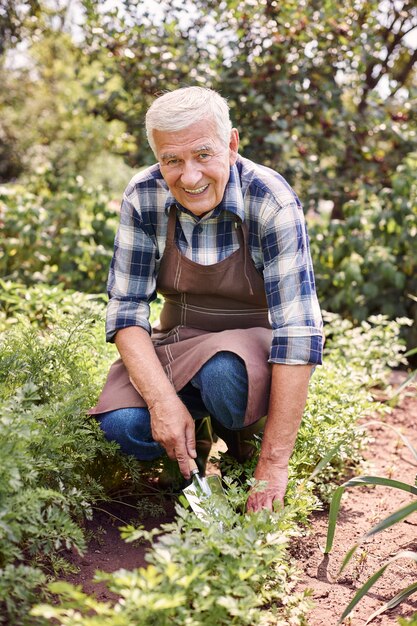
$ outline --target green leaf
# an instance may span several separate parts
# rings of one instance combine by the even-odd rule
[[[399,387],[389,399],[390,401],[397,397],[405,388],[411,384],[417,376],[417,370],[413,371]],[[417,354],[417,347],[409,351],[404,354],[404,357],[408,357],[414,355],[412,354]],[[409,443],[406,443],[407,447],[408,447],[412,450],[414,455],[417,459],[417,451],[415,451]],[[404,441],[405,438],[401,435]]]
[[[366,533],[362,539],[362,541],[386,529],[404,519],[417,510],[417,502],[413,502],[400,509],[399,509],[374,526]]]
[[[346,617],[351,613],[354,608],[369,590],[382,575],[391,563],[402,558],[410,558],[417,562],[417,553],[410,551],[401,551],[393,557],[371,576],[358,591],[344,611],[337,624],[341,624]],[[417,582],[416,587],[417,589]]]
[[[417,495],[417,488],[403,482],[381,477],[365,476],[353,478],[343,484],[334,492],[330,507],[329,516],[329,521],[325,552],[326,554],[330,552],[332,548],[336,524],[338,514],[340,507],[341,498],[344,492],[347,487],[367,485],[381,485],[396,488]]]
[[[373,619],[387,610],[390,610],[394,608],[404,600],[414,593],[417,589],[417,582],[410,585],[402,590],[397,594],[390,600],[383,605],[370,616],[367,620],[365,626],[370,623]]]
[[[342,614],[337,624],[341,624],[346,617],[351,613],[354,608],[359,602],[366,594],[369,590],[382,575],[385,571],[389,564],[386,564],[381,568],[369,578],[367,582],[363,585],[355,595]]]
[[[414,502],[398,510],[374,526],[364,535],[360,539],[353,548],[351,548],[345,557],[338,573],[339,576],[348,564],[356,550],[365,540],[397,523],[417,510],[417,502]]]
[[[321,460],[315,467],[310,475],[306,481],[310,481],[318,475],[331,460],[341,447],[343,445],[348,441],[347,438],[344,438],[336,445],[330,449],[330,450]]]
[[[415,495],[417,495],[417,488],[409,484],[404,482],[377,476],[359,476],[351,479],[342,485],[343,489],[344,488],[352,486],[373,485],[377,485],[386,486],[399,489]]]
[[[361,541],[357,543],[347,552],[347,553],[338,572],[338,576],[341,574],[349,562],[359,546],[360,546],[361,542]]]
[[[344,486],[340,486],[342,487],[337,488],[333,495],[330,506],[328,530],[325,550],[325,554],[329,553],[332,548],[335,530],[338,513],[339,511],[341,498],[344,492]]]

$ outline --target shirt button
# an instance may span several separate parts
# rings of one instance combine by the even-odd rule
[[[200,234],[203,230],[203,227],[201,226],[196,226],[195,229],[196,232]]]

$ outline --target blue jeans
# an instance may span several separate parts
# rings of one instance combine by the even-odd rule
[[[187,407],[195,420],[212,414],[226,429],[237,430],[243,428],[244,418],[247,403],[248,383],[246,368],[243,361],[234,353],[224,351],[216,354],[197,372],[188,385],[181,390],[178,395]],[[164,448],[152,439],[150,416],[148,408],[124,408],[104,413],[99,416],[101,427],[107,439],[115,441],[120,445],[122,451],[135,457],[140,460],[153,460],[165,454]]]

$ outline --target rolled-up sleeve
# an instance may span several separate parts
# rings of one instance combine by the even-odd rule
[[[106,338],[108,342],[113,342],[117,331],[123,328],[131,326],[139,326],[145,328],[150,334],[151,328],[149,321],[150,303],[154,298],[156,286],[155,273],[155,262],[156,244],[144,228],[137,202],[137,194],[125,195],[121,207],[119,227],[115,239],[114,252],[110,267],[107,288],[109,299],[106,320]]]
[[[323,338],[321,313],[316,293],[315,282],[307,232],[302,209],[295,200],[283,206],[274,206],[272,202],[266,212],[268,216],[262,234],[262,247],[264,266],[263,272],[271,326],[273,331],[273,338],[270,353],[270,362],[288,364],[320,364],[322,360],[322,350]]]

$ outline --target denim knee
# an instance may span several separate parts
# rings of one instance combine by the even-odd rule
[[[236,429],[242,428],[246,410],[248,390],[248,378],[246,368],[243,360],[232,352],[222,351],[213,356],[198,372],[191,381],[200,391],[204,404],[212,415],[227,428]]]
[[[164,448],[159,444],[153,440],[152,435],[149,411],[145,408],[124,408],[108,412],[99,416],[100,426],[108,440],[117,442],[124,453],[132,455],[141,460],[153,460],[165,454]]]

